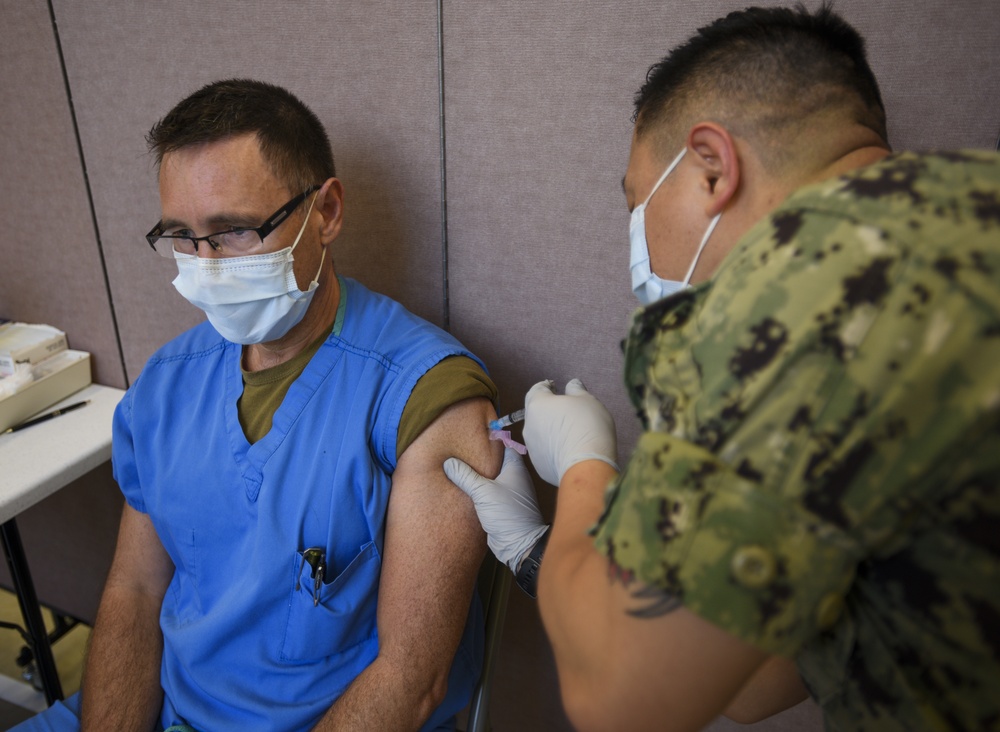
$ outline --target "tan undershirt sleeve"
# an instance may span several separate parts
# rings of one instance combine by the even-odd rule
[[[481,367],[473,359],[463,356],[453,356],[444,359],[429,370],[417,381],[401,416],[397,439],[397,459],[416,438],[449,406],[467,398],[484,397],[496,405],[498,397],[497,387]]]

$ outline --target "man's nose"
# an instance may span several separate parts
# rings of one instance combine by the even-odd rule
[[[221,251],[221,247],[214,246],[208,238],[197,241],[196,253],[199,258],[214,259],[222,258],[225,256]]]

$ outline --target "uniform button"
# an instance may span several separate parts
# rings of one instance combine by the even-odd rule
[[[818,604],[816,617],[817,621],[817,625],[820,630],[826,630],[832,627],[837,621],[842,613],[844,606],[844,600],[843,596],[837,593],[829,593],[822,598]]]
[[[747,588],[754,589],[765,587],[774,580],[776,571],[776,562],[771,552],[761,546],[751,545],[739,548],[734,554],[731,565],[731,570],[734,577],[740,584]]]

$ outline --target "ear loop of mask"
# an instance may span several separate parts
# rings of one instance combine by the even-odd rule
[[[687,148],[685,146],[674,159],[656,182],[647,198],[643,202],[642,206],[646,206],[660,186],[667,177],[679,163],[686,153]]]
[[[291,248],[291,253],[296,248],[304,232],[320,191],[317,191],[313,198],[307,211],[302,225],[294,243]],[[316,274],[310,282],[309,287],[311,288],[312,283],[317,282],[320,275],[325,258],[326,247],[325,244],[322,248],[321,260]]]
[[[693,260],[682,283],[683,288],[688,286],[695,270],[703,250],[721,217],[721,212],[714,217],[702,238]],[[682,159],[687,151],[686,145],[678,154],[657,181],[650,193],[642,204],[644,208],[663,182],[679,163]],[[647,257],[648,255],[648,243],[647,245]]]
[[[703,250],[721,217],[721,211],[712,220],[704,235],[696,252],[695,256],[683,281],[683,286],[688,286],[695,270]]]

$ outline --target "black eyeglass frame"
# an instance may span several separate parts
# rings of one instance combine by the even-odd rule
[[[264,224],[257,227],[237,227],[199,237],[170,234],[163,234],[162,219],[155,225],[145,237],[151,248],[159,254],[156,244],[159,239],[182,240],[191,240],[197,253],[198,249],[198,241],[206,241],[216,252],[220,251],[220,246],[212,238],[235,232],[254,231],[259,237],[262,244],[266,237],[294,212],[297,207],[304,201],[309,194],[320,189],[323,185],[315,184],[302,193],[293,198],[268,217]]]

